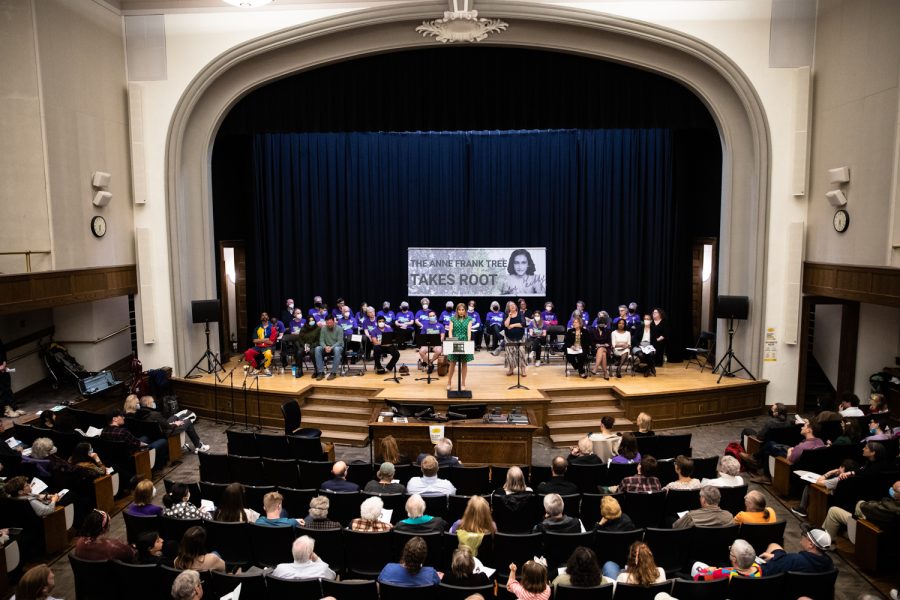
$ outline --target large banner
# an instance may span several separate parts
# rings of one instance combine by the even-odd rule
[[[456,297],[497,296],[546,296],[546,248],[408,248],[408,295],[413,296],[427,295]]]

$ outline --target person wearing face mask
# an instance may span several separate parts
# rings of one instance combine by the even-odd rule
[[[440,314],[439,319],[445,330],[449,329],[450,325],[450,320],[454,315],[455,311],[453,301],[448,300],[445,305],[445,310]]]
[[[327,304],[321,304],[318,309],[314,316],[315,320],[319,326],[323,326],[325,324],[325,320],[332,315]]]
[[[428,298],[424,297],[420,299],[421,309],[417,311],[415,315],[415,319],[420,330],[425,323],[428,319],[430,301]]]
[[[622,320],[626,322],[626,330],[630,329],[629,328],[628,323],[628,309],[626,305],[619,305],[617,310],[619,315],[612,319],[612,327],[614,330],[617,326],[619,321]]]
[[[855,505],[854,515],[857,519],[863,518],[872,523],[881,529],[891,531],[895,530],[900,523],[900,481],[895,481],[887,491],[887,496],[880,500],[868,501],[860,501]],[[830,534],[833,540],[851,519],[851,513],[838,506],[831,506],[821,527]]]
[[[286,325],[287,327],[288,325],[294,317],[295,309],[294,301],[291,297],[285,300],[285,305],[282,310],[280,317],[280,321]]]
[[[503,330],[503,322],[505,318],[504,312],[500,311],[500,306],[497,301],[493,301],[490,306],[491,310],[486,314],[485,323],[485,336],[489,338],[490,342],[489,346],[495,356],[499,354],[499,348],[502,348],[502,338],[501,333]]]
[[[393,328],[387,324],[385,315],[379,315],[376,319],[376,325],[375,329],[368,333],[371,341],[374,347],[374,359],[376,367],[376,373],[383,375],[386,371],[382,364],[382,357],[386,354],[391,357],[387,366],[387,371],[393,371],[399,359],[399,350],[393,345],[382,345],[383,334],[393,332]]]
[[[267,312],[262,312],[260,316],[260,324],[254,331],[253,342],[254,346],[246,351],[244,355],[246,361],[251,365],[251,370],[250,375],[272,376],[269,368],[271,364],[273,353],[272,349],[278,336],[278,331],[269,321],[269,316]]]
[[[335,306],[331,311],[335,318],[340,319],[345,311],[348,308],[344,299],[339,297],[336,301]]]
[[[637,362],[638,368],[643,371],[645,378],[651,375],[656,376],[656,370],[655,366],[656,358],[656,351],[652,343],[652,335],[651,331],[652,321],[650,314],[645,314],[642,325],[637,331],[637,336],[632,335],[632,342],[636,344],[632,349],[632,353]]]
[[[369,361],[372,359],[373,351],[373,345],[371,337],[372,332],[377,328],[377,320],[375,308],[370,305],[367,309],[366,315],[360,323],[360,328],[363,335],[363,348],[366,360]]]
[[[541,350],[547,338],[548,332],[548,327],[544,322],[541,313],[536,310],[533,315],[533,319],[527,327],[526,342],[528,353],[528,357],[532,364],[538,367],[541,366]]]
[[[385,316],[386,324],[389,326],[393,325],[395,318],[395,312],[391,310],[391,305],[389,301],[384,301],[383,304],[382,310],[377,312],[376,316]]]
[[[342,312],[337,317],[337,322],[343,331],[345,336],[355,333],[359,325],[357,320],[352,313],[349,307],[344,306]]]
[[[626,317],[626,322],[629,328],[640,327],[642,319],[641,314],[637,312],[638,306],[636,302],[630,302],[628,306],[628,311]]]
[[[445,329],[438,319],[436,315],[435,311],[431,310],[426,313],[426,319],[422,326],[421,333],[427,335],[440,334],[440,338],[443,343],[445,335]],[[432,347],[431,356],[428,356],[428,346],[423,346],[419,348],[419,367],[427,367],[428,372],[432,373],[434,369],[434,364],[442,354],[442,346],[436,346]]]
[[[305,320],[304,324],[298,335],[299,339],[296,348],[295,359],[295,363],[298,367],[298,377],[303,377],[303,357],[309,356],[313,365],[316,365],[312,359],[312,350],[318,343],[320,332],[320,328],[313,316],[308,316]]]
[[[472,320],[472,338],[475,342],[476,347],[476,351],[480,351],[481,349],[484,333],[481,318],[479,314],[476,310],[476,304],[474,300],[469,300],[467,307],[467,314]]]
[[[316,316],[323,304],[322,296],[315,295],[313,301],[313,307],[308,310],[308,316]]]
[[[410,311],[408,302],[402,301],[400,305],[400,310],[394,314],[394,326],[397,334],[396,338],[399,346],[409,346],[412,341],[412,335],[415,329],[415,315]]]
[[[305,323],[302,312],[299,308],[294,308],[292,318],[286,322],[286,329],[285,334],[282,339],[283,346],[282,351],[282,365],[287,368],[288,358],[289,355],[296,357],[298,351],[299,341],[299,335]]]
[[[547,301],[544,306],[544,310],[541,314],[542,321],[549,327],[555,326],[559,325],[557,316],[554,310],[554,306],[551,301]]]

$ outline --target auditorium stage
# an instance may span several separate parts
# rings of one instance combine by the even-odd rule
[[[719,378],[707,369],[701,374],[697,365],[673,364],[658,368],[656,378],[627,374],[607,381],[600,377],[581,378],[570,369],[567,378],[563,363],[556,359],[539,367],[529,366],[521,383],[530,389],[507,389],[516,383],[516,376],[506,376],[502,358],[481,351],[469,365],[468,386],[474,397],[470,400],[447,400],[447,377],[433,379],[431,384],[414,380],[426,374],[417,370],[415,351],[408,350],[401,353],[399,365],[406,364],[410,369],[410,376],[400,377],[401,384],[384,380],[390,374],[376,375],[370,362],[364,375],[341,376],[331,381],[317,381],[307,372],[300,378],[294,378],[289,371],[268,377],[246,377],[249,392],[242,391],[245,375],[237,356],[225,365],[227,373],[233,370],[233,389],[228,380],[217,383],[211,374],[194,379],[173,378],[173,384],[181,402],[204,416],[232,422],[232,408],[235,422],[257,424],[273,427],[282,427],[281,404],[291,398],[302,402],[304,425],[317,426],[337,443],[364,444],[368,437],[366,425],[373,409],[386,399],[433,404],[439,412],[452,403],[472,402],[509,407],[518,405],[534,410],[539,434],[547,434],[558,445],[567,444],[592,423],[595,430],[602,414],[612,414],[623,427],[643,410],[653,415],[655,427],[671,427],[723,421],[757,415],[763,411],[767,382],[738,378]]]

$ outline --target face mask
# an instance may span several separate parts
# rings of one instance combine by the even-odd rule
[[[895,497],[895,491],[894,487],[890,487],[889,490],[888,495],[889,493],[890,498],[894,499]]]
[[[350,314],[349,312],[346,312],[342,314],[345,319],[349,319],[350,318]]]
[[[651,320],[647,319],[643,321],[645,326],[646,324],[647,326],[651,324]]]
[[[467,309],[469,313],[475,312],[474,311],[474,307],[468,307],[468,309]]]
[[[309,325],[311,326],[316,324],[316,321],[314,319],[310,319],[308,322]]]
[[[437,317],[435,316],[431,316],[430,315],[429,320],[431,323],[435,323],[437,321]]]
[[[379,321],[378,326],[380,329],[384,329],[385,328],[385,324],[384,322],[380,322]]]
[[[544,307],[547,312],[551,312],[552,310],[552,306],[548,305]]]
[[[321,307],[321,302],[316,302],[314,305],[317,309]]]
[[[153,409],[154,411],[157,407],[155,401],[154,401],[150,403],[149,408]]]
[[[287,305],[288,310],[290,310],[292,311],[294,307],[294,306],[292,303]]]
[[[423,310],[427,310],[429,306],[429,304],[427,303],[422,304]]]

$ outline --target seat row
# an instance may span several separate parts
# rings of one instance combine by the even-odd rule
[[[764,597],[770,600],[791,599],[803,596],[824,600],[832,600],[837,571],[813,575],[792,572],[756,579],[733,578],[709,582],[670,580],[644,588],[625,584],[607,584],[592,588],[582,588],[560,585],[554,591],[554,600],[652,600],[658,593],[666,592],[682,600],[757,600]],[[257,599],[314,598],[331,596],[345,600],[419,600],[425,597],[435,597],[439,600],[462,600],[475,592],[486,598],[494,598],[496,589],[498,598],[513,598],[505,590],[502,584],[471,588],[445,585],[423,588],[410,588],[377,583],[373,580],[333,581],[327,580],[285,580],[266,574],[235,575],[205,571],[200,574],[204,589],[210,597],[221,597],[241,585],[241,597]],[[117,596],[126,590],[131,600],[155,600],[169,596],[171,586],[180,571],[164,566],[127,564],[120,561],[85,561],[70,555],[69,560],[73,570],[77,598],[81,600],[103,599]]]
[[[228,483],[236,481],[249,485],[279,485],[298,488],[316,488],[331,477],[332,462],[289,458],[285,459],[227,454],[200,453],[200,480],[215,483]],[[458,466],[440,468],[438,476],[453,483],[459,493],[465,495],[485,494],[503,486],[509,467],[493,465]],[[623,478],[637,474],[637,464],[622,464],[569,465],[565,478],[575,483],[581,493],[596,493],[599,487],[617,485]],[[347,479],[362,487],[375,478],[379,464],[349,464]],[[550,480],[552,474],[549,466],[528,465],[521,467],[531,488],[536,488],[543,482]],[[694,476],[698,478],[715,478],[719,457],[694,458]],[[659,460],[657,476],[663,486],[677,479],[673,460]],[[421,475],[420,468],[412,464],[395,465],[395,479],[406,486],[410,478]]]

